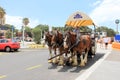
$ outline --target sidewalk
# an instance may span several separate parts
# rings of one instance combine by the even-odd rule
[[[23,42],[20,43],[20,48],[47,48],[47,45],[43,46],[42,44],[37,44],[34,42],[24,42],[24,46],[23,43]]]
[[[22,41],[21,43],[20,41],[20,48],[29,48],[30,43],[31,44],[36,44],[33,42],[24,42],[24,46]]]
[[[100,48],[99,44],[97,44],[97,53],[101,52],[99,53],[104,53],[105,55],[95,63],[81,75],[74,80],[120,80],[120,75],[119,77],[120,73],[120,51],[112,49],[111,46],[111,45],[110,43],[107,50],[103,47],[104,48]]]
[[[86,80],[120,80],[120,51],[112,49],[112,51],[108,53],[105,54],[108,54],[96,69],[90,74]],[[102,49],[101,49],[101,51],[106,51]],[[110,47],[109,48],[110,50]]]

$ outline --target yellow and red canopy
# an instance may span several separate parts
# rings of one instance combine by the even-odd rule
[[[77,27],[86,26],[93,25],[93,21],[92,20],[89,16],[82,12],[76,11],[78,12],[73,13],[68,19],[69,20],[67,20],[65,25],[69,27],[73,27],[73,28]]]

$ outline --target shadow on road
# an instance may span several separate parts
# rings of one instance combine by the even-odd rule
[[[48,67],[48,69],[55,69],[59,66],[56,64],[51,63],[51,66]]]
[[[95,61],[98,61],[100,59],[104,56],[104,53],[96,53],[96,54],[94,58],[88,58],[88,64],[87,62],[86,66],[82,67],[78,66],[75,67],[71,66],[64,66],[59,69],[58,72],[65,72],[69,71],[73,73],[79,73],[81,70],[85,70],[89,68],[95,63],[97,62]],[[61,67],[55,64],[52,64],[51,67],[50,65],[48,69],[57,69],[57,67]]]

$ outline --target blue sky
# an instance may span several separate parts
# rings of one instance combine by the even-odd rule
[[[32,27],[34,27],[39,24],[46,24],[50,26],[64,26],[65,23],[68,17],[73,13],[77,11],[81,11],[85,13],[91,17],[94,22],[97,26],[107,26],[116,30],[116,26],[115,21],[116,19],[120,19],[120,0],[85,0],[0,0],[0,6],[4,8],[7,14],[6,15],[6,23],[12,24],[16,26],[16,28],[20,29],[22,24],[22,19],[25,17],[29,18],[30,20],[29,26]]]

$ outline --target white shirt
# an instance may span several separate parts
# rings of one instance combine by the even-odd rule
[[[109,37],[108,39],[107,37],[103,39],[104,43],[108,43],[109,41]]]

